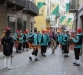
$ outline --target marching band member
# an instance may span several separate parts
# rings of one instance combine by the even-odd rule
[[[25,30],[24,34],[23,35],[23,52],[25,47],[26,48],[28,52],[28,46],[29,48],[28,43],[28,30]]]
[[[78,28],[77,31],[78,32],[77,36],[75,32],[74,35],[71,39],[72,39],[75,45],[74,48],[75,58],[74,63],[73,61],[74,66],[80,66],[80,62],[79,57],[80,51],[82,47],[82,36],[81,32],[82,32],[81,28]]]
[[[19,32],[19,30],[16,30],[16,33],[13,34],[14,41],[16,41],[17,36]]]
[[[38,33],[37,32],[39,43],[38,41],[39,47],[38,46],[39,49],[40,50],[41,38],[42,35],[39,30]]]
[[[30,54],[29,58],[32,62],[32,55],[35,55],[35,61],[39,61],[37,57],[38,51],[38,39],[37,34],[37,30],[34,30],[34,32],[32,36],[29,37],[33,37],[32,48],[33,46],[33,51],[31,55]]]
[[[17,51],[15,52],[20,53],[21,53],[22,49],[23,37],[20,33],[19,33],[16,39],[18,46],[17,47]]]
[[[49,38],[46,32],[46,30],[44,30],[42,31],[41,44],[41,52],[42,56],[46,57],[45,53],[46,53],[47,46],[49,41]]]
[[[57,34],[58,39],[57,39],[60,44],[60,48],[61,48],[63,54],[62,45],[62,33],[58,32],[58,36]]]
[[[56,43],[57,41],[57,45],[58,47],[60,40],[59,42],[60,32],[57,32]]]
[[[66,34],[68,38],[67,49],[69,53],[69,47],[70,35],[68,30],[66,30]]]
[[[64,55],[64,57],[68,57],[68,52],[67,48],[68,38],[66,34],[65,35],[65,31],[63,31],[62,37],[61,41],[62,39],[62,48]]]

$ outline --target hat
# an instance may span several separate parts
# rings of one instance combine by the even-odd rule
[[[24,33],[27,34],[28,33],[28,29],[26,29]]]
[[[16,29],[16,33],[19,33],[21,31],[17,30]]]
[[[7,26],[5,30],[6,30],[6,31],[11,29],[8,27]]]
[[[5,28],[6,32],[6,33],[10,33],[10,28],[8,27]]]
[[[46,31],[47,30],[42,30],[42,34],[44,34]]]
[[[81,27],[80,29],[79,27],[77,30],[78,33],[81,33],[82,31]]]

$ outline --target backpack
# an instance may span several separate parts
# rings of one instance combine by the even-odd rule
[[[26,35],[24,34],[23,40],[25,41],[26,39]]]

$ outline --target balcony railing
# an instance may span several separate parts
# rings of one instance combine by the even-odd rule
[[[22,6],[20,7],[25,7],[26,0],[14,0],[12,1],[16,3],[16,4]]]
[[[24,13],[30,14],[34,16],[37,16],[39,14],[39,10],[37,6],[33,3],[30,1],[26,1],[25,8],[24,9]]]
[[[79,7],[79,0],[69,0],[70,4],[70,10],[69,11],[73,13],[77,12]]]
[[[22,10],[25,6],[26,0],[6,0],[7,8],[11,8],[15,7],[17,11],[18,10]]]

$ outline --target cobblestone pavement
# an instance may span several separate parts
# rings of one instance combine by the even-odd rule
[[[83,70],[83,66],[81,63],[81,66],[77,67],[78,66],[73,66],[72,62],[73,63],[74,54],[73,56],[73,51],[74,50],[70,51],[69,56],[68,58],[64,58],[62,53],[61,52],[60,48],[58,47],[53,55],[50,48],[47,49],[46,57],[42,57],[39,51],[38,58],[39,56],[39,61],[36,62],[34,59],[34,58],[33,56],[33,61],[30,61],[28,58],[32,51],[31,48],[27,53],[26,49],[23,53],[19,54],[17,54],[14,52],[13,62],[13,66],[14,68],[10,70],[4,69],[3,70],[3,65],[4,57],[0,52],[0,75],[83,75],[83,74],[81,74]]]

